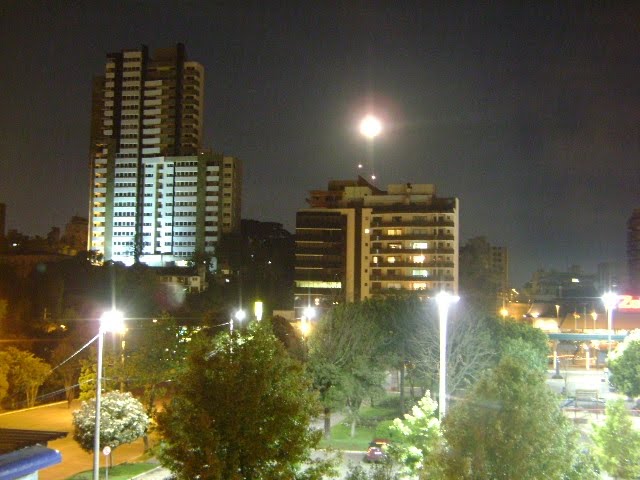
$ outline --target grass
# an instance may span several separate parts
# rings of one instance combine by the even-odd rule
[[[157,464],[147,463],[126,463],[109,468],[108,475],[109,480],[129,480],[130,478],[153,469],[157,467]],[[68,478],[67,480],[92,480],[93,471],[91,469],[90,471],[82,472]],[[104,468],[100,468],[99,478],[102,479],[106,478]]]
[[[360,412],[361,418],[356,427],[355,437],[351,438],[351,429],[350,422],[345,420],[335,425],[331,428],[331,438],[328,440],[322,439],[319,445],[320,448],[333,448],[339,450],[352,450],[365,451],[372,439],[380,436],[376,431],[379,423],[385,421],[391,420],[399,416],[398,409],[393,406],[385,406],[366,407],[362,408]]]

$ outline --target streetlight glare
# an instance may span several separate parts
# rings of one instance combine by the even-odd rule
[[[613,309],[616,307],[618,299],[618,295],[615,293],[610,291],[604,294],[603,294],[601,298],[606,309]]]
[[[363,118],[360,124],[360,133],[364,136],[370,139],[374,138],[380,134],[382,130],[382,124],[378,118],[372,115],[368,115]]]
[[[102,332],[110,332],[123,333],[125,330],[124,316],[123,313],[117,310],[111,310],[103,313],[100,319],[100,328]]]
[[[443,290],[438,293],[435,297],[439,312],[439,325],[440,329],[439,336],[439,393],[438,397],[439,413],[440,420],[445,417],[446,409],[446,353],[447,331],[447,319],[449,306],[459,301],[460,297],[452,294]]]
[[[304,314],[305,318],[310,319],[314,318],[315,316],[315,309],[312,307],[309,306],[304,308]]]

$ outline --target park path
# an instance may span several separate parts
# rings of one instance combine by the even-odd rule
[[[74,401],[69,409],[66,402],[60,402],[23,410],[0,413],[0,428],[10,428],[57,431],[68,432],[68,436],[48,443],[48,447],[60,451],[62,458],[62,463],[44,469],[39,472],[39,480],[64,480],[73,475],[82,471],[91,470],[93,466],[93,455],[83,451],[73,439],[72,412],[80,407],[79,401]],[[137,461],[142,455],[144,450],[142,438],[129,445],[122,445],[115,450],[113,456],[114,464]],[[101,455],[101,467],[105,457]]]

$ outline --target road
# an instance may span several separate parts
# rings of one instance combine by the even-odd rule
[[[61,431],[68,432],[68,437],[50,442],[48,446],[59,451],[62,456],[62,463],[46,468],[40,471],[39,480],[62,480],[82,471],[91,470],[93,466],[93,455],[83,451],[73,439],[72,428],[72,411],[79,409],[79,402],[75,401],[69,409],[66,402],[61,402],[19,411],[0,413],[0,428],[11,428],[41,430]],[[135,461],[140,458],[144,450],[142,440],[140,439],[129,445],[121,445],[113,454],[114,464]],[[101,462],[105,457],[101,456]]]

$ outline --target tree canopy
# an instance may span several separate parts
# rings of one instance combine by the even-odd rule
[[[634,332],[626,338],[624,342],[612,354],[612,358],[608,364],[611,375],[610,380],[613,386],[626,395],[630,397],[636,397],[640,396],[640,332]]]
[[[543,374],[530,368],[528,363],[517,357],[504,357],[493,371],[481,379],[463,401],[453,405],[444,421],[444,433],[448,446],[444,460],[447,478],[458,479],[503,478],[516,479],[569,478],[580,459],[576,432],[561,412],[556,397],[545,384]]]
[[[307,470],[306,477],[301,473],[303,463],[311,463],[310,451],[320,439],[320,433],[309,429],[310,420],[318,411],[318,405],[301,363],[292,358],[272,333],[272,327],[265,320],[259,324],[253,324],[243,331],[219,335],[214,338],[200,338],[194,341],[184,369],[177,379],[173,399],[158,417],[159,429],[165,439],[161,453],[162,461],[181,479],[223,480],[260,479],[322,478],[323,464]]]
[[[429,391],[413,408],[410,414],[405,414],[403,419],[396,418],[390,428],[393,438],[389,451],[394,460],[401,465],[402,473],[410,475],[418,475],[422,478],[437,478],[441,473],[438,458],[444,445],[439,421],[435,413],[437,409],[437,403],[431,399]]]
[[[606,408],[604,425],[594,427],[593,439],[596,446],[595,452],[599,463],[606,472],[615,478],[626,479],[634,479],[640,477],[640,433],[634,428],[631,417],[625,405],[624,400],[620,399],[608,402]]]
[[[320,392],[320,399],[325,408],[325,435],[328,434],[329,425],[327,420],[330,409],[336,407],[346,407],[351,421],[353,436],[358,419],[359,410],[364,400],[381,393],[384,376],[384,363],[382,359],[382,349],[385,333],[376,319],[380,312],[378,300],[368,300],[360,303],[340,304],[334,308],[316,324],[309,341],[309,367],[315,387]]]
[[[40,358],[35,356],[33,353],[12,347],[9,347],[3,351],[0,351],[0,364],[4,364],[8,366],[6,379],[8,380],[9,394],[12,398],[12,403],[16,405],[17,397],[24,396],[26,406],[30,407],[35,405],[38,390],[48,376],[51,370],[50,365]]]
[[[144,410],[143,405],[128,392],[113,391],[102,396],[100,412],[100,446],[110,446],[112,450],[123,444],[131,443],[145,434],[149,423],[149,419]],[[96,408],[95,399],[82,403],[81,408],[73,413],[74,432],[73,437],[85,452],[92,452],[94,447],[95,431],[95,416]]]

